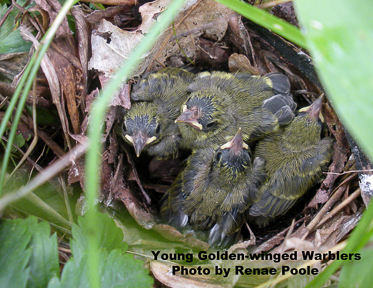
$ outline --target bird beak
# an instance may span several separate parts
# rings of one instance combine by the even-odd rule
[[[188,124],[193,127],[201,131],[203,128],[201,124],[197,122],[198,118],[195,111],[187,109],[185,105],[183,107],[183,112],[175,121],[175,123],[184,123]]]
[[[314,119],[316,121],[319,119],[320,113],[322,107],[323,101],[323,96],[321,96],[310,106],[309,107],[307,111],[308,116],[310,119]]]
[[[156,140],[156,136],[148,137],[141,135],[143,134],[139,134],[134,136],[125,135],[125,137],[134,147],[135,152],[137,157],[139,157],[141,153],[145,146]]]
[[[220,147],[220,149],[230,149],[233,153],[237,155],[238,153],[244,149],[248,149],[249,148],[247,144],[243,141],[241,129],[240,127],[239,129],[235,136],[228,142]]]

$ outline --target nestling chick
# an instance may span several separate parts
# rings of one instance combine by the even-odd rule
[[[150,74],[136,85],[131,96],[132,100],[145,102],[134,102],[130,110],[125,113],[122,121],[117,126],[117,133],[128,143],[133,145],[138,158],[142,151],[146,150],[150,155],[154,155],[163,158],[175,157],[178,152],[178,148],[181,137],[177,126],[174,122],[180,113],[181,104],[186,100],[187,95],[187,87],[195,75],[179,68],[167,68],[158,72]]]
[[[260,189],[260,200],[249,209],[249,215],[254,216],[253,220],[260,226],[264,226],[277,217],[286,213],[305,192],[315,184],[319,180],[331,159],[332,155],[332,144],[333,140],[330,138],[325,138],[321,140],[320,135],[322,127],[319,119],[319,115],[322,105],[322,98],[320,98],[312,104],[305,113],[301,113],[294,119],[292,123],[280,131],[268,136],[258,143],[255,152],[255,156],[265,159],[265,168],[267,175],[267,180]]]
[[[209,243],[215,246],[226,247],[234,243],[245,220],[245,212],[252,203],[257,201],[258,187],[265,178],[263,159],[257,158],[252,165],[249,148],[242,140],[241,128],[234,137],[227,143],[216,149],[210,147],[194,151],[188,160],[187,166],[178,176],[168,192],[162,199],[161,214],[164,220],[178,229],[185,227],[188,223],[197,231],[209,231]]]
[[[227,141],[227,137],[234,134],[241,126],[244,141],[252,142],[266,134],[277,130],[280,125],[285,125],[291,122],[296,105],[289,93],[290,85],[288,78],[280,73],[271,73],[263,77],[240,74],[233,74],[221,72],[203,72],[198,75],[189,87],[190,96],[183,106],[181,115],[176,119],[183,139],[182,147],[192,149],[205,148],[213,145],[221,145]]]

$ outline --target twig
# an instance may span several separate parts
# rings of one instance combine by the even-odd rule
[[[133,160],[127,148],[122,145],[123,150],[124,150],[127,157],[128,162],[131,164],[135,178],[136,181],[147,203],[147,204],[151,204],[151,200],[150,198],[144,189],[142,185],[138,174]]]
[[[62,158],[65,154],[65,153],[59,145],[55,142],[43,131],[39,129],[38,128],[37,134],[38,132],[38,135],[53,152],[56,155],[60,158]]]
[[[334,192],[332,196],[324,206],[318,213],[318,214],[310,223],[307,227],[306,226],[307,231],[304,236],[303,234],[302,240],[304,240],[308,236],[310,232],[312,232],[315,226],[325,214],[325,213],[329,211],[341,196],[342,194],[346,189],[344,189],[341,191],[337,190],[353,179],[357,174],[356,173],[349,176],[344,180],[336,187],[335,188],[333,192]],[[338,195],[335,194],[339,193],[338,194]]]
[[[336,207],[324,218],[318,223],[317,222],[316,228],[319,227],[329,220],[335,215],[343,208],[352,201],[358,197],[361,193],[360,188],[359,188],[354,192],[341,203]]]
[[[318,226],[318,224],[324,216],[334,205],[340,198],[346,189],[346,186],[343,186],[338,188],[338,189],[327,202],[322,208],[308,225],[306,228],[306,232],[301,239],[305,240],[308,235]]]
[[[286,235],[282,244],[282,246],[280,250],[280,253],[283,253],[285,248],[285,243],[290,237],[294,230],[295,224],[295,219],[293,219],[288,231]]]
[[[369,172],[373,172],[373,169],[367,169],[365,170],[355,170],[347,171],[339,173],[333,172],[322,172],[325,174],[342,175],[352,173],[358,173]]]

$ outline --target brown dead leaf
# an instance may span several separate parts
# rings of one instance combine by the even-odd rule
[[[113,183],[115,183],[113,175],[112,167],[108,162],[106,158],[104,161],[102,161],[100,177],[101,181],[100,182],[100,195],[101,199],[107,199],[109,198],[109,202],[113,201],[112,200],[110,196],[112,193]]]
[[[47,109],[53,107],[54,107],[52,102],[44,98],[39,94],[41,93],[36,93],[36,97],[35,102],[36,107],[41,108]],[[12,97],[15,91],[15,88],[11,87],[13,86],[8,83],[2,82],[0,82],[0,94],[4,96]],[[33,104],[33,96],[30,92],[29,94],[26,101],[26,105],[32,106]]]
[[[84,175],[85,171],[84,162],[85,164],[84,158],[79,158],[74,162],[68,172],[68,185],[70,185],[77,182],[80,182],[81,187],[84,188]]]
[[[298,22],[292,2],[286,2],[288,3],[284,3],[274,6],[271,10],[271,14],[272,14],[298,27],[299,27]]]
[[[50,20],[49,25],[50,26],[54,21],[57,16],[57,15],[62,8],[61,4],[56,0],[50,0],[46,1],[40,0],[35,0],[36,4],[39,6],[44,10],[48,12]],[[68,25],[67,18],[64,18],[56,33],[56,38],[62,37],[66,37],[70,36],[71,38],[71,32]]]
[[[330,132],[333,134],[340,146],[346,149],[350,149],[345,133],[345,131],[342,125],[334,111],[329,104],[330,103],[324,103],[323,106],[322,115],[324,116],[325,120]]]
[[[110,133],[109,136],[108,141],[109,139],[109,145],[107,149],[108,155],[108,163],[111,164],[117,163],[117,159],[119,154],[119,144],[117,139],[115,133]]]
[[[197,50],[196,53],[196,57],[199,61],[201,65],[206,65],[212,67],[217,70],[223,70],[228,69],[227,64],[230,53],[228,49],[220,47],[216,42],[210,41],[200,37],[196,43]]]
[[[238,48],[239,53],[248,57],[249,57],[250,55],[254,62],[255,60],[255,54],[251,41],[250,36],[242,21],[242,17],[237,14],[237,17],[231,17],[228,22],[227,38],[228,38],[230,42],[237,50]]]
[[[68,122],[67,117],[62,107],[61,100],[60,86],[57,74],[53,65],[48,55],[46,53],[42,60],[40,65],[46,78],[47,78],[51,93],[53,101],[57,109],[61,123],[62,128],[64,132],[64,136],[68,146],[71,148],[70,140],[68,135],[69,133]],[[20,25],[20,31],[22,36],[25,40],[32,41],[36,50],[40,43],[28,30],[26,26]]]
[[[307,207],[310,208],[317,208],[319,204],[323,204],[329,199],[330,191],[334,186],[334,182],[341,175],[337,174],[342,172],[346,162],[347,162],[347,153],[350,151],[338,144],[340,143],[336,142],[333,145],[334,152],[333,153],[332,162],[330,166],[329,165],[329,170],[326,178],[322,183],[320,188],[316,194],[310,202]]]
[[[69,60],[50,47],[50,48],[47,52],[51,61],[53,66],[57,68],[55,71],[59,80],[62,93],[63,93],[63,98],[61,103],[64,99],[69,113],[69,117],[75,134],[80,134],[80,118],[77,103],[77,98],[76,83],[80,81],[76,77],[76,69],[70,64]],[[64,46],[62,40],[58,45]]]
[[[196,287],[205,288],[222,288],[227,286],[221,285],[216,283],[216,279],[211,276],[206,276],[190,277],[179,275],[173,275],[169,272],[172,270],[172,266],[170,264],[166,264],[159,261],[150,261],[150,268],[154,276],[162,283],[170,287],[177,288],[198,288]],[[212,276],[215,273],[211,273]]]
[[[157,232],[165,238],[172,241],[179,241],[183,243],[187,246],[201,251],[207,251],[210,246],[209,244],[200,240],[196,238],[191,235],[184,235],[182,234],[177,230],[173,227],[165,224],[158,224],[154,226],[153,225],[153,230]]]
[[[130,98],[130,94],[131,86],[127,83],[122,83],[120,89],[116,91],[114,95],[112,97],[111,104],[110,102],[109,106],[118,106],[122,107],[126,109],[130,109],[131,105]],[[106,75],[100,73],[99,76],[100,82],[102,87],[104,88],[107,83],[109,82],[110,78],[105,76]]]
[[[227,28],[227,20],[225,17],[233,14],[233,12],[222,5],[212,0],[203,0],[199,5],[192,10],[188,9],[195,3],[188,2],[180,14],[175,20],[175,27],[177,35],[221,19],[217,24],[205,29],[198,30],[190,36],[178,39],[179,45],[174,41],[167,40],[174,34],[171,29],[166,30],[159,38],[158,42],[154,46],[151,52],[143,56],[144,61],[136,68],[135,75],[141,74],[146,69],[150,69],[155,61],[163,65],[170,56],[180,55],[184,57],[180,51],[179,44],[189,58],[193,58],[196,50],[195,43],[199,40],[199,36],[203,34],[205,38],[212,39],[215,41],[221,40],[224,35]],[[102,20],[96,32],[92,34],[92,57],[89,63],[89,69],[95,69],[109,75],[120,67],[121,63],[128,57],[133,49],[145,35],[158,16],[165,8],[171,0],[158,0],[142,5],[139,10],[142,18],[142,22],[138,29],[131,32],[121,30],[106,20]],[[110,39],[105,39],[96,33],[111,33]],[[185,15],[189,16],[183,19]]]
[[[13,80],[24,68],[28,62],[29,57],[28,53],[24,52],[20,52],[18,53],[1,54],[0,57],[0,73],[2,77],[10,81],[14,81]]]
[[[350,215],[346,215],[345,212],[341,211],[338,216],[334,217],[333,220],[326,222],[321,228],[316,230],[314,241],[314,245],[317,247],[323,246],[330,247],[334,246],[346,236],[356,225],[360,219],[363,210],[362,206],[357,213]]]
[[[100,25],[100,21],[104,19],[114,24],[115,20],[115,18],[119,15],[126,18],[131,19],[131,10],[129,6],[125,5],[117,5],[119,6],[108,7],[104,10],[96,10],[91,13],[90,14],[85,16],[86,20],[91,24],[92,30],[97,30],[99,23]],[[121,26],[117,25],[119,28],[123,28]]]
[[[259,74],[258,70],[254,67],[251,65],[249,60],[245,55],[235,53],[231,55],[230,56],[228,62],[230,72],[244,72],[242,73],[248,72],[255,75]]]
[[[85,19],[84,14],[81,10],[75,7],[71,7],[71,12],[75,20],[75,25],[77,44],[78,53],[82,71],[82,87],[78,87],[80,98],[81,96],[82,112],[85,108],[84,104],[85,102],[85,98],[87,94],[88,71],[89,49],[89,44],[91,40],[90,30],[89,25]]]

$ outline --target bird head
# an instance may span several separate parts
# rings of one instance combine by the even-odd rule
[[[235,136],[229,141],[223,145],[219,147],[215,154],[215,158],[214,163],[215,169],[219,169],[220,174],[223,178],[226,177],[233,179],[237,178],[240,174],[244,174],[247,169],[251,167],[251,163],[250,150],[247,144],[243,140],[242,133],[240,128]]]
[[[148,145],[159,141],[161,130],[160,122],[157,113],[157,107],[151,103],[145,102],[141,102],[139,103],[135,103],[125,116],[123,120],[122,127],[122,137],[134,147],[137,157],[139,157],[143,149]]]
[[[322,123],[320,120],[321,115],[320,114],[322,106],[323,101],[323,97],[319,97],[313,104],[305,108],[301,109],[297,117],[295,117],[293,121],[285,130],[284,140],[285,138],[289,144],[295,143],[300,148],[306,148],[317,143],[320,139],[322,127]]]
[[[225,100],[224,93],[219,89],[211,88],[193,92],[182,107],[182,113],[175,121],[175,123],[184,123],[197,132],[208,133],[212,133],[226,126],[224,122],[224,114],[227,112],[228,106]]]

